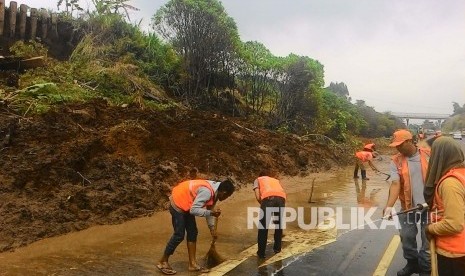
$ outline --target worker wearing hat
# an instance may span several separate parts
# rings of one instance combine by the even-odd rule
[[[367,165],[371,167],[375,172],[379,171],[373,163],[372,161],[374,157],[376,157],[375,147],[375,143],[371,143],[365,145],[362,151],[359,151],[355,153],[355,162],[354,175],[354,179],[358,179],[358,171],[360,168],[362,179],[363,180],[370,180],[367,177],[366,173],[366,169]]]
[[[430,153],[430,150],[426,148],[417,148],[413,140],[412,134],[407,129],[402,129],[394,132],[392,142],[389,146],[397,149],[398,153],[392,157],[390,168],[391,183],[389,191],[389,195],[386,206],[384,210],[384,218],[392,214],[392,209],[398,198],[404,211],[417,205],[426,203],[423,194]],[[430,275],[431,270],[429,248],[425,233],[425,228],[427,221],[427,212],[424,210],[418,212],[414,211],[404,214],[398,215],[401,226],[400,233],[404,257],[407,261],[407,265],[396,274],[399,276],[408,276],[418,272],[421,275]],[[418,233],[417,223],[420,223],[421,245],[420,250],[418,250],[416,237]]]

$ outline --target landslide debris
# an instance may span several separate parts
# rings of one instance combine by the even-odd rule
[[[144,110],[134,106],[121,107],[109,105],[105,100],[96,100],[87,103],[62,105],[45,114],[27,118],[5,113],[0,114],[0,210],[0,251],[10,250],[37,240],[87,228],[93,225],[121,223],[132,218],[147,216],[166,207],[171,186],[184,179],[197,176],[213,179],[233,178],[239,185],[251,182],[263,168],[271,169],[284,175],[296,175],[328,169],[345,161],[342,152],[326,143],[305,141],[294,135],[282,134],[259,128],[241,119],[224,116],[216,113],[192,111],[175,108],[165,111]]]

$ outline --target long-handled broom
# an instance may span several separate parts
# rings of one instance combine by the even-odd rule
[[[225,259],[219,255],[219,254],[216,249],[215,242],[216,242],[216,238],[213,238],[211,242],[211,244],[210,248],[205,257],[205,265],[209,268],[215,267],[216,266],[225,261]],[[215,226],[215,233],[217,228],[218,223],[218,219],[216,216],[214,228]]]
[[[435,239],[433,238],[431,238],[430,242],[430,246],[431,264],[431,276],[438,276],[438,266],[437,261],[436,248]]]

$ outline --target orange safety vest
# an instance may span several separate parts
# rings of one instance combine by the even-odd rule
[[[465,227],[460,233],[452,235],[442,236],[436,236],[436,246],[448,252],[459,254],[465,254]],[[465,188],[465,168],[458,168],[451,170],[441,178],[436,186],[434,199],[433,204],[433,210],[437,210],[437,212],[432,212],[432,221],[436,222],[441,220],[444,207],[442,200],[439,195],[438,191],[441,183],[444,179],[451,176],[457,178],[462,184]]]
[[[412,208],[412,193],[410,179],[410,175],[408,167],[408,162],[406,157],[399,153],[396,155],[392,156],[392,160],[396,165],[398,173],[400,177],[400,181],[401,187],[399,195],[399,198],[401,202],[401,205],[404,210]],[[430,153],[430,150],[425,148],[419,148],[420,156],[421,170],[422,174],[423,182],[425,182]]]
[[[197,195],[197,192],[200,187],[205,187],[209,189],[211,193],[210,200],[202,207],[208,206],[212,206],[214,203],[214,192],[212,187],[207,180],[189,180],[180,183],[173,188],[172,193],[172,199],[175,205],[184,212],[188,212],[190,210]]]
[[[266,176],[261,176],[263,177],[258,177],[258,186],[260,190],[260,196],[261,200],[271,196],[278,196],[283,198],[286,199],[286,194],[283,189],[278,179]]]
[[[356,152],[355,156],[360,160],[363,162],[365,162],[369,161],[373,159],[373,154],[371,152],[365,151],[358,151],[360,152]]]

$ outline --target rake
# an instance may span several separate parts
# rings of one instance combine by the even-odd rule
[[[391,175],[380,171],[378,171],[378,173],[386,175],[388,177],[384,180],[386,181],[390,179]]]

